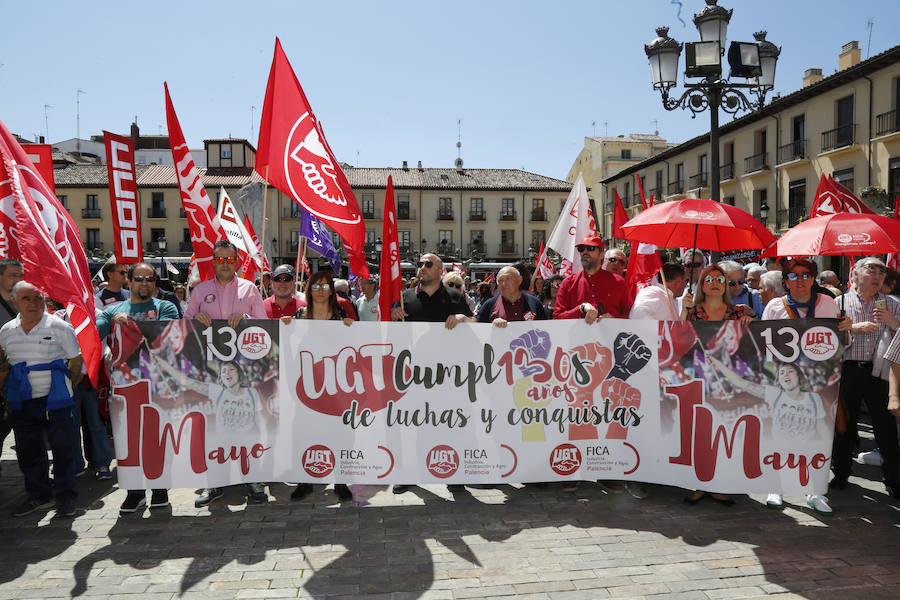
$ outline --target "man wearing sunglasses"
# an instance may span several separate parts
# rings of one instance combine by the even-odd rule
[[[302,308],[306,306],[306,302],[300,298],[296,290],[296,275],[293,267],[285,263],[276,267],[272,274],[272,294],[264,302],[265,310],[268,318],[296,317]]]
[[[595,234],[588,234],[576,247],[580,257],[582,270],[567,277],[563,280],[558,292],[554,312],[554,319],[571,319],[584,318],[587,324],[591,324],[599,318],[611,317],[620,318],[627,318],[631,307],[625,282],[621,276],[602,269],[602,253],[603,243],[601,238]]]
[[[127,266],[113,262],[105,264],[101,271],[103,276],[107,282],[107,286],[99,291],[95,296],[96,304],[98,309],[103,310],[106,306],[126,300],[129,296],[129,290],[125,288],[127,281]]]
[[[626,269],[627,259],[623,251],[617,248],[612,248],[607,250],[604,256],[603,269],[607,271],[623,277]]]
[[[685,251],[682,261],[687,282],[684,295],[693,296],[696,292],[698,282],[700,274],[706,266],[705,258],[701,250]]]
[[[763,312],[764,308],[758,291],[752,290],[747,286],[742,266],[738,263],[734,261],[722,261],[717,264],[725,273],[727,279],[728,291],[732,304],[737,305],[741,304],[749,306],[753,311],[753,316],[758,318]]]
[[[205,326],[210,326],[213,319],[227,319],[230,327],[235,327],[243,318],[267,318],[266,311],[259,290],[252,282],[236,277],[238,265],[238,251],[234,244],[226,240],[218,240],[214,247],[213,257],[215,270],[215,278],[198,283],[191,295],[184,317],[188,319],[195,319]]]
[[[832,468],[835,474],[830,487],[840,490],[846,487],[852,468],[852,453],[857,435],[857,423],[861,402],[865,400],[871,419],[876,442],[881,452],[883,477],[889,495],[900,499],[900,457],[896,420],[888,409],[888,379],[890,369],[883,359],[887,347],[900,326],[900,303],[894,298],[880,292],[886,273],[886,266],[878,257],[867,257],[857,262],[854,271],[856,289],[847,292],[835,301],[852,320],[851,341],[844,352],[840,386],[840,392],[846,412],[846,427],[843,433],[836,433],[834,442]]]
[[[123,324],[129,321],[164,321],[175,320],[179,318],[178,310],[173,303],[155,297],[156,289],[156,270],[148,263],[137,263],[130,266],[127,272],[131,285],[131,294],[128,300],[109,306],[98,315],[96,321],[101,340],[110,334],[113,324]],[[132,514],[146,505],[146,490],[129,490],[120,508],[120,515]],[[169,505],[167,489],[153,489],[151,496],[150,508],[161,508]],[[96,442],[93,460],[102,465],[103,459],[96,454],[103,454],[103,450],[97,451]],[[104,462],[109,465],[109,459]],[[103,433],[103,440],[107,439]]]

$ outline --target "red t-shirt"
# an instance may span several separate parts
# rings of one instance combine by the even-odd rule
[[[275,296],[270,296],[264,300],[264,306],[268,318],[279,318],[285,316],[294,316],[299,309],[306,306],[306,302],[295,296],[282,308],[275,301]]]
[[[589,277],[582,271],[565,278],[560,285],[554,309],[554,319],[580,318],[583,316],[580,309],[580,305],[586,302],[600,308],[600,314],[607,313],[617,318],[628,318],[631,306],[625,281],[623,277],[601,269]]]

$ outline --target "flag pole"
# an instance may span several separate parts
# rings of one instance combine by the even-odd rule
[[[263,216],[262,233],[261,237],[263,250],[263,255],[265,258],[265,247],[267,239],[266,236],[267,220],[267,197],[268,183],[269,165],[267,164],[265,169],[264,182],[263,207],[262,216]],[[273,252],[274,254],[274,247]]]

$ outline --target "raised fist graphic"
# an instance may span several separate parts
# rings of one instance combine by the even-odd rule
[[[614,412],[616,408],[632,406],[636,409],[640,407],[641,395],[638,389],[633,387],[624,381],[615,378],[605,380],[601,387],[602,398],[610,400],[610,410]],[[628,426],[623,426],[618,422],[614,421],[609,424],[606,437],[608,439],[627,439]],[[630,419],[626,422],[630,423]]]
[[[613,345],[613,351],[616,363],[609,374],[609,378],[617,378],[625,381],[633,374],[641,370],[648,362],[652,354],[650,349],[636,334],[623,332],[618,335]]]
[[[545,359],[550,355],[551,343],[549,333],[539,330],[530,330],[511,341],[509,347],[511,351],[521,348],[525,350],[531,359]],[[531,366],[526,364],[519,367],[521,372],[524,377],[528,377],[543,370],[541,366]]]

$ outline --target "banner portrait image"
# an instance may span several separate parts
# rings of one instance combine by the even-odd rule
[[[827,486],[842,347],[834,319],[752,322],[670,322],[606,319],[588,327],[582,320],[510,323],[506,328],[464,323],[450,332],[442,324],[358,322],[349,327],[334,322],[257,320],[243,321],[234,330],[219,320],[207,328],[187,321],[137,323],[115,330],[112,414],[118,450],[120,484],[129,487],[203,487],[255,481],[379,484],[402,483],[512,483],[566,480],[633,480],[732,493],[755,492],[813,493]]]

